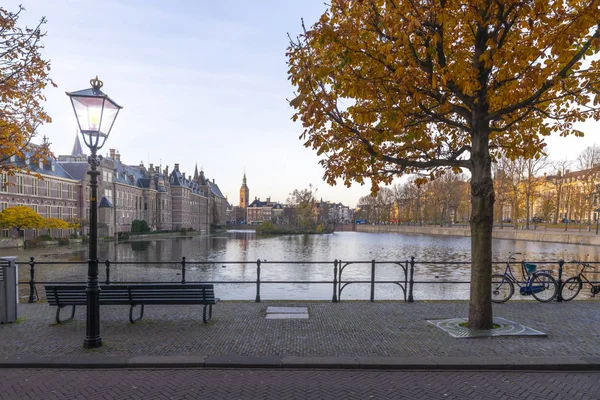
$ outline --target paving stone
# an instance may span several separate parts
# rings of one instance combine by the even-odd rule
[[[269,306],[267,309],[267,313],[271,313],[292,314],[307,314],[308,312],[308,308],[306,307],[279,307]]]
[[[294,313],[290,314],[268,314],[266,315],[266,319],[308,319],[310,315],[306,314],[299,314]]]
[[[265,320],[265,310],[269,306],[295,306],[293,302],[268,301],[260,303],[232,301],[219,302],[213,309],[213,320],[207,324],[202,323],[202,306],[146,306],[143,320],[135,324],[128,323],[128,306],[102,306],[100,312],[103,347],[88,351],[82,346],[85,335],[85,307],[77,307],[74,321],[62,325],[54,324],[55,308],[43,303],[18,305],[19,324],[0,325],[0,358],[32,356],[124,356],[128,358],[143,356],[231,356],[366,357],[414,357],[433,360],[443,357],[473,357],[488,358],[509,356],[526,359],[562,357],[588,357],[595,366],[600,358],[600,324],[593,322],[600,320],[600,299],[542,304],[535,301],[512,301],[494,306],[494,316],[521,323],[547,333],[548,337],[500,337],[457,340],[430,324],[425,320],[460,318],[468,314],[468,301],[437,301],[408,303],[392,301],[378,302],[357,301],[336,303],[321,301],[295,303],[299,306],[309,305],[310,319]]]
[[[467,371],[386,371],[285,369],[224,369],[202,370],[194,369],[154,370],[40,370],[22,369],[0,370],[0,399],[26,399],[47,400],[80,399],[92,400],[117,399],[204,399],[259,399],[263,400],[296,399],[352,400],[357,399],[451,400],[568,399],[598,399],[598,388],[600,384],[600,374],[584,373],[529,372],[519,371],[514,372],[496,371],[485,372]]]

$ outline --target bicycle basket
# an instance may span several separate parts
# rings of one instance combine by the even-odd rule
[[[524,263],[524,267],[527,274],[531,274],[535,272],[537,268],[537,265],[532,263]]]

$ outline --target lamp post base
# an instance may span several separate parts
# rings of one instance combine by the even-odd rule
[[[83,347],[86,349],[90,349],[102,347],[102,340],[100,336],[92,338],[87,338],[84,340]]]

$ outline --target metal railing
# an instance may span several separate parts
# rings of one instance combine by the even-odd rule
[[[180,283],[247,284],[253,284],[256,288],[255,302],[261,302],[261,285],[268,284],[323,284],[332,285],[332,302],[339,302],[344,288],[351,284],[370,284],[370,302],[375,301],[375,284],[395,284],[400,288],[404,301],[413,302],[412,281],[414,262],[414,258],[409,261],[398,262],[394,261],[344,261],[339,260],[329,261],[269,261],[265,260],[247,261],[189,261],[186,257],[182,257],[180,261],[159,261],[147,262],[102,260],[99,265],[104,264],[105,278],[99,280],[107,285],[118,282],[111,279],[111,268],[117,266],[154,265],[171,266],[180,268]],[[320,265],[331,268],[332,274],[331,280],[263,280],[261,276],[262,270],[265,266],[287,266],[289,265]],[[186,274],[191,268],[201,266],[212,266],[217,265],[256,265],[256,280],[206,280],[196,281],[187,279]],[[87,261],[36,261],[34,257],[30,257],[29,264],[30,272],[28,281],[20,281],[19,284],[29,286],[29,303],[36,303],[40,298],[37,289],[38,285],[57,283],[56,281],[35,281],[36,267],[58,265],[71,265],[87,268]],[[375,279],[377,267],[385,264],[389,264],[401,267],[401,276],[393,280],[379,280]],[[370,274],[370,279],[364,280],[353,280],[345,279],[343,272],[349,265],[362,266],[367,266]],[[81,284],[82,281],[64,280],[59,283],[68,284]],[[139,281],[117,281],[121,284],[131,284],[148,283]],[[173,281],[159,281],[153,280],[152,283],[173,283]]]
[[[111,279],[111,268],[118,266],[165,266],[176,267],[180,276],[179,283],[248,284],[255,285],[256,291],[255,302],[261,302],[261,286],[272,284],[314,284],[331,285],[332,302],[340,302],[345,288],[350,285],[361,284],[368,284],[370,288],[369,293],[370,302],[375,302],[375,288],[377,284],[391,284],[397,286],[401,291],[401,297],[406,302],[414,302],[414,286],[430,284],[470,284],[470,280],[415,280],[415,271],[421,272],[432,267],[455,268],[459,266],[471,266],[471,261],[415,261],[414,257],[404,261],[343,261],[337,259],[333,261],[269,261],[265,260],[247,261],[189,261],[185,256],[178,261],[157,261],[147,262],[102,260],[100,264],[104,265],[104,278],[102,282],[107,285],[118,282]],[[256,278],[252,280],[189,280],[186,275],[192,268],[202,266],[212,266],[223,265],[254,265],[256,269]],[[264,280],[261,275],[264,267],[294,266],[292,265],[313,265],[331,269],[331,278],[327,280]],[[30,269],[29,281],[19,281],[19,285],[29,285],[29,303],[34,303],[40,300],[37,289],[38,285],[57,283],[56,281],[35,281],[36,267],[58,265],[72,265],[87,268],[87,261],[36,261],[34,257],[30,257],[29,265]],[[552,272],[560,286],[568,276],[564,278],[564,268],[570,264],[577,266],[577,261],[567,262],[558,259],[557,261],[530,261]],[[399,276],[395,279],[380,280],[376,279],[378,267],[383,265],[391,265],[400,267]],[[358,266],[368,278],[357,280],[346,279],[344,273],[349,266]],[[493,262],[494,270],[501,273],[507,262]],[[73,281],[64,280],[59,283],[70,284],[82,284],[82,280]],[[121,284],[136,284],[149,282],[133,281],[117,281]],[[173,283],[173,281],[162,281],[152,280],[151,283]],[[522,262],[512,262],[511,266],[519,266]],[[599,265],[600,262],[586,262],[592,265]],[[600,281],[590,281],[597,285]],[[558,301],[562,301],[559,291]]]

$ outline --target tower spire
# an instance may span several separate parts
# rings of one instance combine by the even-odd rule
[[[197,181],[199,176],[197,162],[196,162],[194,174],[194,181]]]
[[[79,136],[77,132],[76,135],[76,136],[72,151],[71,155],[74,156],[79,156],[83,154],[83,151],[81,146]]]

